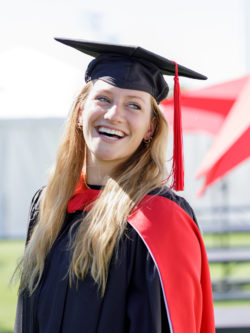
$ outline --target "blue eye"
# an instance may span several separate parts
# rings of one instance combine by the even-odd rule
[[[136,110],[140,110],[141,108],[138,104],[134,103],[129,103],[129,107],[131,107],[131,108]]]
[[[101,102],[105,102],[109,103],[110,101],[107,97],[103,96],[97,96],[96,99]]]

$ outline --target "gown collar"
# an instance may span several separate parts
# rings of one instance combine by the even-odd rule
[[[68,213],[72,213],[78,210],[88,210],[91,208],[91,204],[96,200],[101,191],[103,187],[100,185],[92,185],[86,184],[85,180],[83,175],[81,175],[80,179],[77,185],[74,193],[70,200],[69,200],[67,208]]]

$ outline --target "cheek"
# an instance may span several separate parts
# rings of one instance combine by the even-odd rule
[[[88,133],[91,127],[90,128],[92,121],[92,114],[93,113],[89,112],[89,108],[88,110],[85,109],[82,115],[82,127],[83,135],[85,139],[86,140],[88,136]]]
[[[101,116],[101,114],[100,110],[92,108],[86,108],[83,112],[82,116],[83,126],[90,126],[96,120]]]
[[[102,116],[103,114],[102,110],[99,108],[89,106],[85,108],[82,114],[82,119],[83,135],[87,143],[90,139],[94,134],[94,128],[98,121]]]
[[[143,139],[144,136],[148,131],[150,127],[150,122],[149,117],[141,118],[143,119],[138,119],[137,121],[132,123],[133,128],[135,133],[137,134],[138,138],[141,137]]]

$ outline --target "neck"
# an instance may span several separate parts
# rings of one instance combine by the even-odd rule
[[[111,176],[115,168],[113,164],[108,161],[100,161],[95,158],[91,156],[87,156],[86,173],[86,182],[91,185],[105,185],[107,178]]]

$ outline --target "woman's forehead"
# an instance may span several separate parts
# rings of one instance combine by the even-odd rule
[[[122,97],[132,97],[144,100],[145,101],[151,101],[151,96],[148,92],[138,90],[121,88],[114,86],[110,83],[106,82],[102,79],[99,79],[95,81],[95,82],[92,89],[92,93],[101,92],[107,92],[107,93],[120,95]]]

